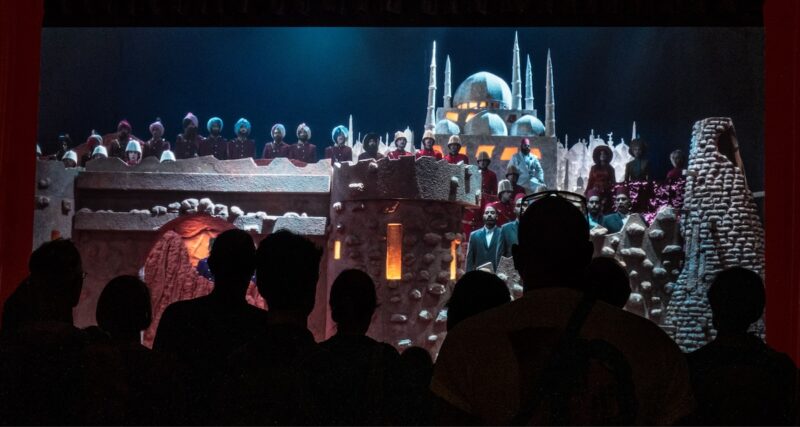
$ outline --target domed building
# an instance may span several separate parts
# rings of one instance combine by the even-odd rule
[[[543,123],[537,118],[532,115],[524,115],[513,123],[509,131],[509,135],[514,136],[544,136],[546,131]]]
[[[489,72],[482,71],[469,76],[457,89],[453,98],[453,105],[458,109],[474,109],[479,108],[498,109],[502,108],[507,109],[511,108],[512,99],[511,90],[505,81],[499,77]]]
[[[550,188],[556,188],[558,157],[555,123],[555,107],[553,85],[553,70],[549,49],[547,55],[545,89],[546,98],[543,119],[538,115],[533,96],[533,74],[530,55],[526,57],[526,68],[523,82],[518,39],[515,34],[513,49],[511,80],[506,80],[499,75],[485,70],[473,73],[461,82],[453,94],[451,82],[452,71],[450,57],[446,57],[443,87],[443,104],[440,108],[435,105],[437,84],[436,71],[436,45],[434,41],[430,71],[425,129],[434,131],[437,147],[445,148],[450,135],[459,134],[462,143],[461,152],[474,160],[479,152],[486,152],[490,157],[490,168],[500,176],[504,176],[508,162],[518,150],[521,137],[527,137],[531,143],[531,152],[539,159],[544,171],[545,184]]]
[[[469,120],[465,125],[464,130],[464,135],[479,135],[502,136],[508,135],[508,131],[504,121],[496,114],[487,111],[483,111]]]
[[[446,119],[441,119],[436,125],[434,129],[434,134],[447,135],[456,135],[460,134],[460,130],[459,126],[455,123],[451,121]]]

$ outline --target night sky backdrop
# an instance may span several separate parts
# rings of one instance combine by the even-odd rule
[[[431,44],[437,40],[437,107],[442,105],[445,55],[451,56],[453,93],[465,78],[478,71],[494,72],[510,84],[514,28],[44,28],[42,42],[39,141],[46,152],[54,152],[58,133],[68,132],[76,143],[82,143],[93,128],[102,133],[113,132],[119,119],[128,118],[137,137],[148,139],[147,125],[160,116],[165,125],[167,139],[174,141],[187,110],[199,116],[203,134],[207,119],[216,115],[224,119],[223,133],[231,137],[234,123],[241,115],[251,120],[259,154],[274,122],[286,125],[289,141],[293,143],[295,127],[304,121],[312,128],[312,141],[319,149],[330,144],[330,130],[338,124],[347,124],[348,114],[353,114],[356,132],[376,131],[382,135],[410,126],[419,139],[424,126]],[[688,149],[693,122],[709,116],[730,116],[735,124],[752,191],[763,190],[763,28],[519,28],[523,83],[525,54],[532,55],[535,105],[544,121],[546,52],[550,47],[554,69],[557,135],[562,142],[567,133],[571,144],[588,136],[591,128],[604,137],[609,131],[629,142],[632,121],[636,120],[638,133],[650,143],[650,156],[656,177],[661,179],[669,168],[668,153],[676,148]]]

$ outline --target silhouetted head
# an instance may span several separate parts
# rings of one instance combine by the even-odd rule
[[[245,292],[255,269],[255,246],[251,236],[245,231],[238,229],[232,229],[219,234],[214,241],[208,260],[208,266],[215,278],[215,291],[232,291]],[[223,286],[230,288],[223,290]]]
[[[620,308],[624,307],[630,296],[631,292],[628,274],[624,267],[616,260],[610,257],[595,257],[590,263],[586,270],[586,292],[592,295],[599,300]]]
[[[125,339],[126,338],[138,340],[140,332],[148,328],[152,321],[152,311],[149,291],[145,283],[135,276],[123,275],[112,279],[102,291],[97,302],[96,315],[98,326],[115,338]]]
[[[447,330],[449,331],[462,321],[487,310],[509,302],[511,300],[509,291],[505,283],[496,275],[484,271],[476,270],[465,273],[456,283],[452,295],[447,303],[448,310],[447,315]]]
[[[369,326],[377,305],[377,299],[374,282],[365,272],[355,269],[349,269],[341,272],[334,281],[331,288],[329,302],[333,321],[337,323],[339,332],[365,334]]]
[[[670,153],[670,160],[673,166],[673,167],[682,169],[686,167],[686,161],[687,161],[685,153],[682,150],[678,149]]]
[[[765,306],[765,291],[762,278],[756,272],[740,267],[732,267],[720,272],[713,281],[708,292],[708,299],[712,311],[714,327],[721,333],[738,333],[745,332],[751,324],[755,322],[762,316]]]
[[[278,310],[299,311],[309,314],[314,306],[317,282],[319,275],[319,266],[322,255],[322,250],[306,238],[286,230],[281,230],[270,235],[263,239],[259,245],[256,256],[256,263],[257,285],[259,292],[265,299],[270,311]]]
[[[598,146],[594,149],[592,154],[593,162],[598,165],[605,165],[609,164],[613,157],[613,152],[608,145],[603,144]]]
[[[48,301],[43,301],[54,307],[71,309],[77,305],[82,288],[84,275],[80,254],[72,241],[68,239],[57,239],[44,243],[31,254],[29,261],[30,280],[36,291],[37,297]]]
[[[587,219],[578,208],[565,198],[553,196],[549,196],[532,202],[526,209],[519,222],[518,235],[518,244],[512,246],[514,264],[522,279],[526,289],[544,286],[556,286],[579,287],[585,269],[591,261],[593,246],[589,239],[589,229]]]

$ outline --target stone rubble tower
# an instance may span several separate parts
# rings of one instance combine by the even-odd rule
[[[537,115],[534,106],[533,86],[532,69],[530,55],[527,55],[526,73],[525,86],[525,110],[534,110],[534,117],[538,116]]]
[[[682,223],[685,257],[683,269],[676,283],[667,313],[668,320],[674,331],[674,338],[683,351],[694,351],[714,338],[716,333],[711,322],[711,313],[706,294],[715,275],[725,268],[740,266],[764,275],[764,232],[751,192],[747,186],[733,124],[730,118],[708,118],[695,123],[689,156]],[[763,335],[763,322],[758,321],[755,332]]]
[[[435,106],[436,84],[436,41],[433,42],[432,56],[430,68],[430,72],[428,94],[428,102],[426,119],[424,128],[427,130],[433,130],[435,126]]]
[[[446,60],[444,75],[444,90],[443,98],[444,108],[452,108],[452,100],[451,77],[451,65],[449,55],[447,55]]]
[[[545,120],[545,136],[550,137],[554,137],[556,132],[555,123],[555,112],[554,89],[553,72],[550,51],[548,48],[547,59],[546,90],[546,100],[545,111],[546,115]]]
[[[520,58],[520,53],[518,41],[518,35],[515,31],[515,36],[513,49],[512,72],[512,104],[511,109],[515,109],[519,110],[522,109],[522,92],[521,81]]]

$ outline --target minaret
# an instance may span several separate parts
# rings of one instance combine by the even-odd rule
[[[452,108],[451,78],[451,68],[449,55],[447,55],[445,68],[444,75],[444,92],[443,99],[444,103],[443,108]]]
[[[353,127],[353,118],[351,113],[349,117],[348,128],[348,138],[347,145],[351,147],[353,146],[354,142],[354,137],[353,139],[354,134]]]
[[[435,125],[435,103],[436,81],[436,41],[433,42],[432,58],[430,68],[427,114],[424,128],[427,130],[433,130]]]
[[[550,51],[548,48],[547,59],[546,90],[546,99],[545,136],[550,137],[554,137],[556,132],[555,125],[555,112],[554,107],[555,103],[554,98],[554,85],[553,72]]]
[[[511,109],[522,109],[522,91],[521,84],[520,61],[520,54],[517,34],[515,31],[515,37],[513,50],[512,73],[512,104]]]
[[[532,75],[532,68],[530,59],[530,55],[526,55],[527,59],[526,69],[525,92],[525,110],[534,110],[533,82]],[[534,112],[534,116],[536,115]]]
[[[636,139],[637,137],[636,124],[635,120],[632,125],[632,133],[631,140]]]

